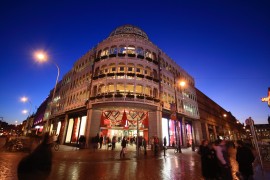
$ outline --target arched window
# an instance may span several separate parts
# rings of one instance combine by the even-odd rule
[[[144,57],[144,52],[143,48],[139,47],[137,47],[136,52],[137,56],[139,56]]]
[[[137,64],[136,70],[136,74],[143,74],[143,70],[144,70],[143,66],[139,64],[138,66]]]
[[[135,56],[135,47],[133,46],[128,46],[127,50],[127,54],[132,54],[133,55],[134,54]]]
[[[112,46],[110,50],[110,55],[113,55],[111,54],[116,55],[117,53],[117,47],[116,46]]]
[[[147,66],[145,69],[145,74],[146,76],[150,76],[151,70],[151,68]]]
[[[120,63],[118,64],[118,68],[117,72],[124,73],[125,71],[125,64],[124,63]]]
[[[97,54],[97,58],[100,58],[101,56],[101,54],[102,50],[99,50]]]
[[[146,50],[145,53],[146,58],[151,58],[152,60],[152,53],[148,50]]]
[[[109,54],[109,48],[108,47],[104,49],[101,53],[101,57],[106,56],[110,55]]]
[[[126,54],[126,47],[124,45],[120,45],[119,48],[119,53],[122,54]]]
[[[134,73],[134,64],[130,63],[127,65],[127,72],[130,73]]]
[[[115,73],[116,71],[116,65],[113,63],[109,65],[109,72],[111,73]]]

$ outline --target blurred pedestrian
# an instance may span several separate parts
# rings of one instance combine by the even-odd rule
[[[126,151],[126,147],[127,143],[126,136],[124,136],[121,143],[122,149],[120,153],[120,158],[123,157],[125,157]]]
[[[101,150],[103,142],[103,138],[102,134],[99,138],[100,147],[99,147]]]
[[[47,179],[51,171],[52,163],[52,155],[51,146],[48,133],[47,132],[44,136],[43,141],[38,145],[34,151],[25,157],[19,162],[17,170],[18,178],[20,180],[29,180],[36,179],[43,180]]]
[[[157,155],[158,155],[159,145],[159,139],[156,135],[154,138],[154,154]]]
[[[217,140],[216,142],[216,146],[214,146],[216,153],[217,158],[220,166],[221,179],[224,180],[231,180],[233,179],[232,176],[231,166],[229,158],[229,154],[226,145],[226,141],[224,140]]]
[[[239,167],[239,171],[241,174],[243,178],[243,180],[246,180],[253,179],[253,173],[254,175],[252,163],[254,162],[255,158],[253,154],[251,149],[245,144],[244,143],[243,141],[239,140],[237,142],[238,147],[237,148],[236,159],[238,163]]]
[[[142,141],[142,145],[144,149],[144,155],[148,154],[147,153],[146,149],[147,147],[147,143],[145,137],[144,137]]]
[[[166,148],[167,144],[167,141],[166,136],[164,136],[163,141],[163,145],[164,157],[166,154],[166,150],[167,146]]]
[[[116,136],[113,136],[112,141],[112,150],[116,149],[115,148],[116,142]]]

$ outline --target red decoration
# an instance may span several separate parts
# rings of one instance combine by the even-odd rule
[[[104,122],[105,118],[103,113],[102,111],[100,122],[100,126],[103,127],[105,126]]]
[[[146,115],[146,116],[142,123],[144,126],[144,127],[148,127],[149,126],[149,122],[148,111]]]
[[[108,119],[104,119],[103,123],[104,121],[104,125],[110,125],[110,122],[112,122]]]
[[[125,111],[125,109],[122,117],[121,124],[123,127],[125,127],[127,119],[127,116]]]

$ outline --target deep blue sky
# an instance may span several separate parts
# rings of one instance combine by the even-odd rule
[[[30,103],[23,104],[19,99],[23,96],[29,97],[32,104],[32,110],[39,106],[48,95],[50,90],[54,87],[57,71],[53,63],[37,64],[31,55],[35,50],[44,49],[50,54],[49,58],[57,63],[60,68],[60,80],[66,72],[72,68],[74,62],[90,49],[107,37],[116,27],[126,24],[131,24],[139,27],[147,33],[151,41],[164,51],[191,75],[195,78],[196,87],[226,110],[231,112],[237,119],[243,122],[250,116],[258,123],[266,123],[270,110],[266,103],[262,103],[260,99],[267,95],[267,90],[270,84],[270,1],[240,1],[234,0],[192,1],[188,0],[184,1],[169,0],[165,1],[137,1],[104,0],[100,3],[88,0],[84,1],[57,0],[1,0],[0,5],[0,64],[1,68],[0,75],[1,88],[0,99],[0,116],[8,123],[22,122],[27,117],[20,112],[30,108]]]

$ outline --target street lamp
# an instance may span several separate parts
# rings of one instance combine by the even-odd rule
[[[38,51],[34,53],[35,58],[38,62],[42,63],[48,61],[48,56],[46,52],[42,51]],[[57,70],[57,74],[56,81],[52,97],[52,101],[54,101],[55,93],[57,85],[60,72],[60,69],[56,62],[55,62],[51,60],[50,61],[56,66]]]
[[[181,148],[181,144],[180,137],[181,139],[179,125],[181,125],[180,119],[179,121],[178,118],[178,104],[177,106],[178,102],[177,104],[178,99],[177,101],[176,85],[175,73],[173,73],[174,77],[174,85],[175,101],[175,112],[176,118],[175,125],[177,125],[176,128],[177,128],[178,138],[178,143],[177,141],[178,147],[178,152],[181,153],[182,153]],[[180,81],[179,85],[180,85],[181,92],[182,94],[182,89],[186,84],[186,82],[184,81]],[[178,124],[177,122],[178,119]]]
[[[28,100],[30,99],[24,96],[22,97],[21,97],[20,101],[24,103],[28,102],[30,104],[29,117],[30,117],[32,109],[32,104],[30,100]],[[23,112],[25,115],[28,111],[27,110],[23,110]]]

